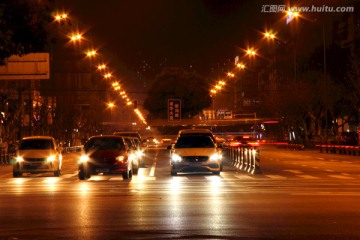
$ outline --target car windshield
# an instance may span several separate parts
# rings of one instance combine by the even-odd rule
[[[19,146],[19,150],[39,150],[54,149],[54,146],[51,140],[47,139],[29,139],[27,140],[23,140],[21,141]]]
[[[216,141],[212,133],[208,132],[184,132],[179,136],[206,136],[210,137],[213,141]]]
[[[210,137],[206,136],[182,136],[184,137],[179,137],[176,143],[175,144],[175,148],[214,148],[215,146],[213,142]]]
[[[120,138],[94,138],[87,142],[84,147],[86,152],[87,152],[92,149],[105,150],[124,150],[125,148],[125,146],[123,140]]]

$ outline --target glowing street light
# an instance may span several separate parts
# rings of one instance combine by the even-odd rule
[[[68,16],[66,13],[59,14],[59,13],[54,16],[55,21],[60,23],[61,22],[66,20]]]
[[[94,50],[88,50],[86,53],[87,57],[92,57],[96,55],[98,53]]]
[[[232,78],[236,76],[234,75],[236,74],[229,72],[228,71],[227,76]]]
[[[250,56],[255,56],[256,55],[256,51],[252,48],[248,49],[247,48],[246,53]]]
[[[74,42],[79,41],[81,41],[83,37],[82,36],[80,33],[74,33],[70,36],[70,40]]]
[[[242,63],[237,63],[237,65],[236,66],[240,69],[245,69],[245,65]]]
[[[276,36],[274,36],[276,35],[270,32],[265,32],[264,37],[265,35],[265,38],[271,39],[275,39]]]
[[[105,79],[108,79],[112,77],[112,74],[110,73],[106,73],[104,76]]]
[[[111,108],[115,107],[115,104],[112,102],[108,102],[110,103],[107,103],[107,105],[110,109]]]
[[[102,70],[106,69],[106,65],[104,64],[99,64],[97,67],[98,70]]]
[[[289,24],[295,17],[295,19],[299,17],[300,17],[300,13],[297,11],[293,10],[289,10],[287,11],[286,12],[286,23]]]

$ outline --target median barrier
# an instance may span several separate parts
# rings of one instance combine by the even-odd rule
[[[258,146],[244,145],[240,145],[242,146],[223,146],[223,156],[228,164],[233,166],[241,170],[252,174],[256,174],[261,173],[260,166],[260,150]]]
[[[319,148],[320,152],[323,153],[327,153],[338,154],[347,155],[360,156],[360,147],[358,146],[351,146],[341,145],[319,144],[315,146],[318,148]]]
[[[291,150],[304,150],[305,148],[304,144],[300,144],[288,143],[281,143],[277,144],[277,147],[280,148]]]

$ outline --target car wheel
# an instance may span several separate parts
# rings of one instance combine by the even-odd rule
[[[171,176],[176,176],[177,174],[177,172],[171,172]]]
[[[129,179],[130,177],[130,172],[132,171],[128,171],[123,173],[122,174],[123,179]]]
[[[22,177],[22,173],[17,171],[13,171],[13,177],[16,177],[14,178],[18,177]]]
[[[223,164],[221,162],[220,167],[220,171],[223,171]]]
[[[54,171],[54,176],[59,177],[61,174],[61,170],[59,169],[56,171]]]
[[[133,170],[133,174],[137,175],[139,170],[139,167],[138,167],[134,169]]]
[[[220,175],[220,171],[216,171],[212,172],[213,174],[214,175]]]
[[[85,179],[90,178],[90,174],[83,168],[85,167],[80,167],[78,175],[80,181],[81,180],[87,180]]]

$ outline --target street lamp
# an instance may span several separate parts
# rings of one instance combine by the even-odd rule
[[[107,66],[104,64],[99,64],[97,67],[97,69],[101,71],[102,70],[106,69]]]
[[[89,50],[85,52],[86,56],[92,58],[90,57],[94,57],[97,53],[96,50],[90,49],[92,50]]]
[[[66,13],[58,13],[54,16],[54,20],[59,23],[63,22],[64,20],[65,22],[68,16]]]
[[[252,48],[248,48],[246,51],[246,53],[250,56],[255,56],[256,55],[256,51]]]
[[[276,38],[275,34],[270,32],[265,32],[264,34],[265,38],[270,39],[271,40]]]
[[[70,40],[73,42],[80,42],[83,38],[82,34],[78,33],[72,33],[70,36]]]
[[[110,103],[107,103],[107,107],[110,108],[110,117],[112,120],[112,110],[115,106],[116,105],[112,102],[108,102]]]
[[[112,74],[110,73],[106,73],[105,75],[104,73],[104,78],[107,79],[111,78],[112,76]]]

